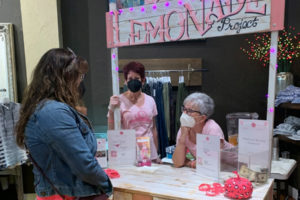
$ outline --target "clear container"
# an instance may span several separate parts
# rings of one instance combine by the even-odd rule
[[[268,157],[269,153],[268,151],[261,151],[263,152],[259,152],[250,154],[243,154],[239,153],[238,158],[238,166],[239,170],[238,171],[240,176],[246,178],[253,183],[257,184],[261,184],[266,183],[268,179],[268,175],[270,170],[268,166],[269,164],[268,159],[265,158]]]
[[[227,131],[228,139],[229,143],[230,143],[235,146],[237,146],[238,142],[238,120],[241,119],[258,119],[259,115],[256,113],[242,112],[238,112],[240,113],[230,113],[226,115],[226,119],[227,123],[226,122],[227,127]]]
[[[221,167],[220,167],[222,172],[230,172],[237,171],[238,169],[238,147],[237,146],[227,149],[221,149],[220,153],[221,157]]]

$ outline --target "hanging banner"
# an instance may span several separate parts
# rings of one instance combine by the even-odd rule
[[[156,43],[186,40],[232,35],[279,30],[283,30],[284,8],[284,0],[172,0],[170,1],[156,1],[157,3],[148,4],[110,11],[106,13],[107,48]]]

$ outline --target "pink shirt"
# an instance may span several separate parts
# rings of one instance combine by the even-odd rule
[[[233,147],[232,145],[225,140],[224,139],[224,135],[222,130],[220,127],[214,120],[210,119],[205,123],[205,124],[203,128],[202,134],[209,135],[213,135],[218,136],[224,141],[224,145],[223,148],[225,149]],[[189,140],[189,137],[186,137],[186,139],[185,143],[186,147],[187,147],[194,157],[196,157],[196,144]],[[177,134],[177,143],[182,133],[180,128]]]
[[[143,93],[144,97],[144,104],[140,106],[131,103],[129,99],[123,94],[120,95],[120,102],[121,120],[122,128],[125,129],[134,129],[136,132],[136,137],[149,137],[150,139],[151,160],[155,159],[158,157],[157,152],[157,150],[154,143],[153,136],[153,119],[157,114],[157,110],[156,105],[154,99],[150,96],[146,94]]]

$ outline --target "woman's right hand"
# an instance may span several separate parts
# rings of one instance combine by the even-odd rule
[[[181,130],[181,135],[178,141],[180,144],[185,144],[186,139],[189,135],[191,128],[189,127],[183,127],[182,125]]]
[[[115,108],[120,106],[120,101],[119,96],[115,95],[114,95],[110,97],[109,108],[109,110],[113,111]]]

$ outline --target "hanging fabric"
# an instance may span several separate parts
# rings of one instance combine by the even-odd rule
[[[162,82],[159,82],[155,83],[155,101],[157,105],[158,114],[156,119],[157,125],[158,136],[159,144],[159,152],[162,158],[166,157],[166,155],[165,148],[169,146],[166,126],[164,112],[165,112],[164,108],[163,89],[163,84]]]
[[[170,85],[171,85],[170,81],[170,77],[166,76],[164,81],[163,84],[163,94],[164,110],[165,111],[164,113],[166,126],[168,139],[170,139],[171,132],[170,127],[170,95]]]
[[[7,103],[1,103],[0,106],[0,169],[6,169],[4,168],[14,167],[15,165],[24,163],[27,159],[26,152],[22,149],[17,146],[15,138],[14,129],[17,122],[19,118],[20,104],[11,102]]]
[[[183,102],[188,93],[188,92],[185,85],[184,80],[184,76],[180,75],[182,76],[179,76],[178,90],[177,94],[176,105],[176,111],[175,128],[175,135],[177,135],[177,133],[180,127],[180,117],[182,113],[181,111],[181,107],[183,104]]]

